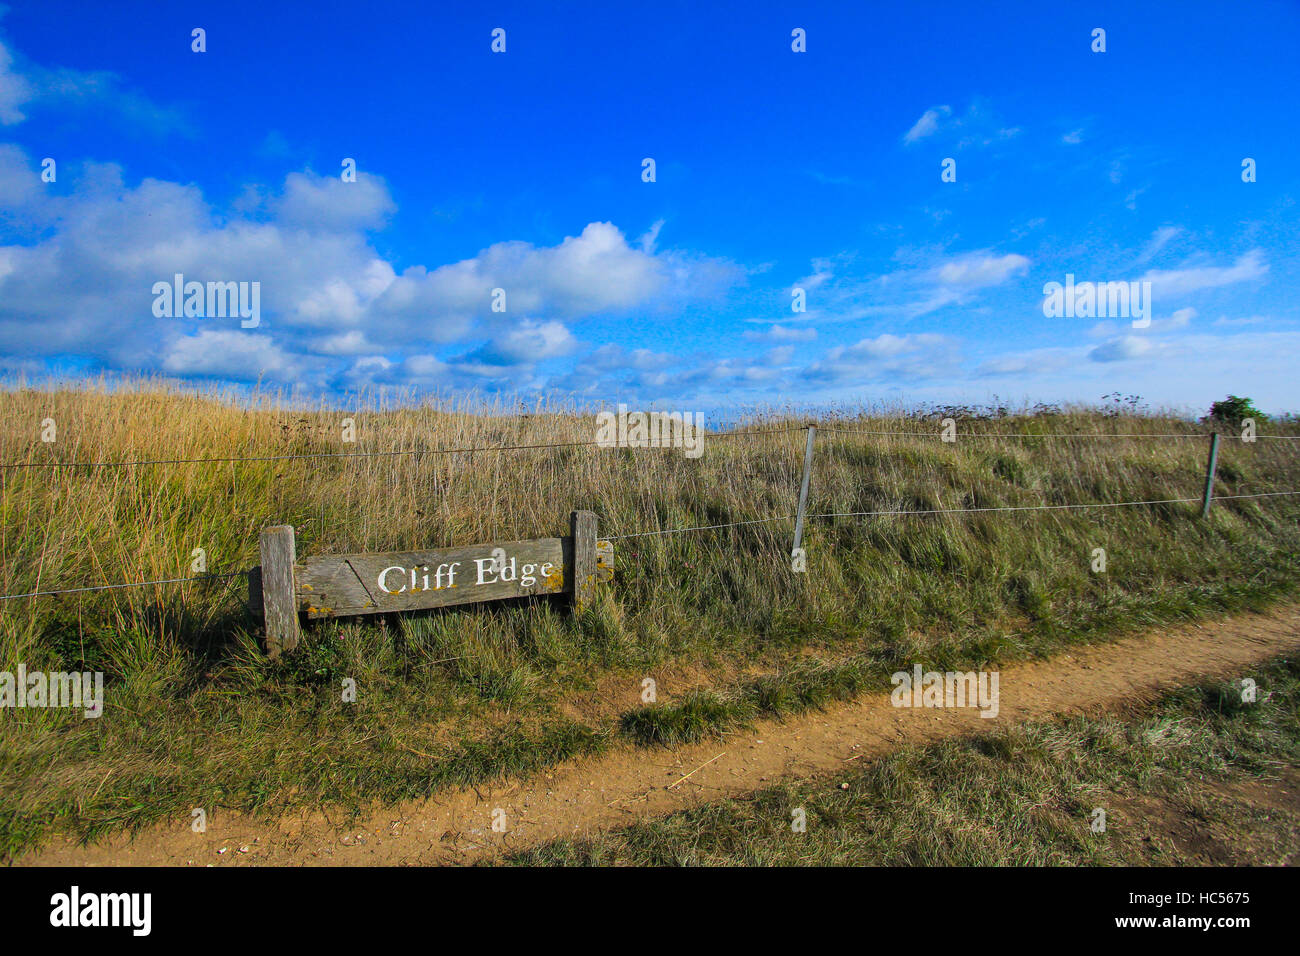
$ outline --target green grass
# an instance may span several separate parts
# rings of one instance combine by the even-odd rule
[[[759,717],[778,718],[822,707],[834,700],[849,700],[868,687],[887,685],[865,659],[836,664],[813,661],[794,663],[786,671],[746,681],[732,697],[709,691],[696,691],[673,703],[647,706],[625,712],[620,719],[620,730],[638,744],[670,746],[694,742],[740,728]]]
[[[191,806],[272,814],[283,809],[396,802],[485,776],[518,774],[600,745],[680,743],[886,685],[889,673],[914,663],[965,668],[1032,657],[1141,628],[1255,607],[1294,596],[1300,579],[1300,497],[1219,502],[1206,522],[1195,505],[808,521],[806,575],[789,570],[790,521],[616,541],[616,580],[576,617],[561,601],[505,602],[432,613],[313,623],[300,650],[273,665],[260,653],[258,623],[242,601],[242,579],[0,603],[0,670],[104,671],[106,715],[95,721],[56,711],[0,710],[0,857],[22,853],[61,831],[83,838],[158,822],[187,826]],[[802,468],[802,431],[707,440],[699,460],[669,449],[554,448],[516,452],[58,470],[0,469],[0,592],[189,576],[192,549],[205,548],[212,572],[253,567],[259,527],[293,523],[300,554],[444,546],[564,534],[571,509],[594,509],[604,535],[737,522],[793,513]],[[916,433],[907,439],[819,431],[809,510],[816,513],[1158,499],[1199,495],[1205,459],[1204,440],[1042,438],[1081,432],[1191,433],[1197,426],[1165,417],[1076,410],[961,422],[957,444],[940,444],[935,423],[887,410],[838,417],[841,426]],[[528,416],[440,407],[300,411],[263,395],[252,406],[144,385],[134,391],[0,392],[0,461],[115,460],[398,450],[593,440],[592,418],[545,407]],[[1227,440],[1221,446],[1219,494],[1299,489],[1296,442]],[[661,705],[638,706],[644,677],[657,677]],[[59,443],[48,447],[35,439],[46,416],[59,422]],[[356,417],[358,445],[340,444],[338,422]],[[1107,573],[1089,571],[1093,548],[1107,548]],[[357,703],[340,700],[343,680],[356,681]],[[972,438],[983,431],[1031,438]]]
[[[522,865],[902,865],[906,866],[1279,864],[1300,859],[1300,801],[1294,796],[1300,762],[1300,661],[1285,659],[1243,673],[1258,681],[1258,701],[1243,704],[1239,681],[1211,682],[1179,690],[1141,713],[1070,718],[1030,724],[993,735],[901,750],[875,762],[852,766],[833,778],[800,781],[634,825],[587,840],[559,840],[507,857],[504,862]],[[1282,808],[1264,803],[1245,784],[1276,779],[1290,768]],[[1106,832],[1093,832],[1094,809],[1106,810]],[[793,830],[794,810],[803,810],[806,831]]]

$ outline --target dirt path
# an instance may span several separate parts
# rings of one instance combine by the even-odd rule
[[[202,835],[191,833],[189,819],[178,820],[174,828],[156,827],[131,840],[120,836],[83,848],[68,840],[15,862],[19,865],[389,865],[467,862],[555,837],[580,835],[761,788],[783,777],[832,777],[847,760],[876,758],[905,743],[927,743],[946,737],[991,731],[1009,724],[1061,714],[1127,707],[1204,676],[1250,676],[1250,665],[1300,647],[1300,605],[1149,633],[1110,644],[1086,647],[1042,662],[1007,667],[1000,670],[1000,710],[996,719],[981,718],[977,709],[904,709],[891,706],[888,695],[875,695],[782,723],[760,722],[754,730],[675,750],[631,748],[562,765],[533,779],[455,793],[379,811],[355,826],[339,829],[320,813],[267,822],[221,812]],[[506,833],[493,832],[493,811],[504,811]]]

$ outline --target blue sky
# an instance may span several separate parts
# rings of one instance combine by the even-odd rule
[[[586,402],[701,410],[753,405],[1095,400],[1115,390],[1196,412],[1229,392],[1253,396],[1267,411],[1298,410],[1300,195],[1300,7],[1293,3],[1071,4],[487,4],[449,12],[434,4],[71,3],[11,3],[0,19],[0,375],[149,373],[196,381],[263,382],[328,393],[399,384],[442,393],[553,394]],[[1070,275],[1090,282],[1151,281],[1152,324],[1136,330],[1126,318],[1045,318],[1043,285]],[[260,282],[260,325],[244,330],[236,318],[156,318],[152,285],[180,273],[188,280]],[[357,160],[357,182],[341,181],[342,158]],[[191,51],[193,28],[206,30],[206,53]],[[496,27],[506,30],[506,53],[489,49]],[[1244,158],[1256,160],[1257,182],[1242,182]],[[506,312],[492,312],[492,289],[505,289]],[[791,50],[793,29],[806,30],[806,53]],[[940,181],[944,159],[956,160],[956,182]],[[1106,52],[1092,52],[1094,27],[1106,30]],[[792,289],[805,290],[806,312],[792,312]],[[642,182],[644,158],[656,160],[656,182]],[[56,181],[41,181],[44,158],[56,160]]]

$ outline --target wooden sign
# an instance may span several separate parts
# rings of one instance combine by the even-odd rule
[[[296,559],[292,526],[269,527],[260,534],[262,564],[250,581],[250,588],[265,620],[268,654],[273,658],[297,645],[300,636],[299,615],[312,619],[430,609],[477,602],[542,595],[571,594],[577,609],[589,602],[595,584],[613,577],[613,545],[596,541],[596,516],[591,512],[573,512],[570,536],[465,546],[446,549],[365,554],[320,555]]]

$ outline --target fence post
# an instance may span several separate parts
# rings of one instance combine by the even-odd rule
[[[594,593],[597,574],[597,555],[596,548],[597,526],[597,515],[590,511],[572,511],[571,516],[571,528],[573,552],[573,600],[575,612],[583,610],[590,602]]]
[[[299,644],[300,633],[294,573],[296,554],[294,528],[288,525],[265,528],[260,532],[259,539],[262,605],[268,657],[277,659],[282,652],[290,651]]]
[[[1211,506],[1219,442],[1219,433],[1212,433],[1204,488],[1203,503],[1201,514],[1202,518],[1208,517]]]
[[[793,556],[801,546],[807,499],[809,488],[813,457],[816,426],[810,423],[806,426],[807,430],[807,436],[802,480],[798,503],[795,528],[791,554]]]

